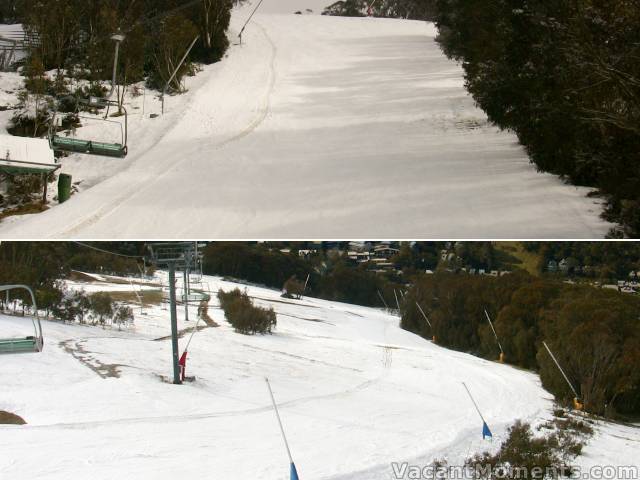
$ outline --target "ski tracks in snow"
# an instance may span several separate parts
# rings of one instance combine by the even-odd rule
[[[167,155],[165,159],[154,166],[151,177],[146,176],[138,180],[122,195],[109,204],[105,205],[95,213],[82,219],[71,227],[54,236],[61,236],[67,238],[77,237],[83,230],[115,212],[118,208],[137,195],[152,188],[156,182],[181,167],[190,156],[186,155],[176,161],[173,157]],[[200,145],[195,151],[210,153],[220,150],[229,145],[246,137],[255,131],[267,118],[270,112],[271,98],[275,88],[276,80],[276,68],[277,48],[266,29],[254,20],[253,22],[261,31],[271,50],[271,55],[269,63],[268,86],[266,93],[259,103],[258,112],[254,118],[244,129],[228,138],[217,143],[210,148],[204,148]],[[161,141],[148,151],[161,147]],[[143,156],[145,152],[140,152],[138,158]],[[184,111],[183,118],[188,113]]]

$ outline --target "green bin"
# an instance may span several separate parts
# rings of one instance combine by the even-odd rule
[[[63,203],[67,201],[71,196],[72,176],[67,174],[60,174],[58,180],[58,197],[59,203]]]

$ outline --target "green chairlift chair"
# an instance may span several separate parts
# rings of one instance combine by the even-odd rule
[[[41,324],[37,312],[37,306],[34,293],[30,287],[22,285],[0,285],[0,292],[7,292],[17,289],[27,290],[30,294],[34,313],[32,320],[34,332],[33,336],[5,338],[0,337],[0,354],[10,354],[25,353],[42,352],[44,342]]]
[[[127,142],[128,130],[128,115],[126,109],[121,106],[121,108],[124,113],[124,125],[119,122],[103,118],[99,120],[106,123],[118,125],[120,129],[121,137],[121,143],[114,143],[102,142],[91,140],[79,139],[74,136],[66,136],[58,134],[61,126],[61,118],[55,113],[50,125],[49,130],[49,143],[52,150],[59,151],[118,158],[125,158],[128,152]],[[91,106],[109,107],[117,104],[116,102],[92,97],[89,100],[81,102]],[[97,120],[95,117],[90,120]]]

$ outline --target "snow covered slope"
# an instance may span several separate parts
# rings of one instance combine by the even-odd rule
[[[0,224],[0,234],[6,238],[44,237],[63,238],[251,238],[382,237],[405,238],[584,238],[603,237],[611,226],[599,218],[601,204],[586,196],[589,190],[566,185],[556,176],[537,173],[514,136],[490,126],[464,89],[461,67],[445,58],[434,40],[436,32],[432,25],[414,21],[261,13],[247,28],[241,45],[233,45],[224,61],[188,80],[189,94],[168,99],[168,114],[162,119],[139,118],[140,125],[130,137],[130,156],[123,160],[77,157],[65,161],[65,171],[103,169],[113,164],[113,176],[37,217],[9,219]],[[234,13],[233,30],[237,32],[253,8],[249,4]],[[265,0],[264,11],[290,10],[278,0]]]
[[[198,380],[178,387],[161,381],[171,373],[169,340],[156,340],[169,334],[168,312],[158,305],[136,310],[135,328],[123,331],[45,322],[45,349],[42,353],[0,357],[0,408],[22,415],[29,425],[21,427],[0,426],[0,477],[15,479],[110,479],[124,475],[128,479],[211,478],[229,480],[271,480],[288,478],[288,463],[263,378],[270,377],[302,479],[379,480],[393,478],[390,462],[415,462],[424,466],[437,458],[446,458],[455,464],[478,450],[495,447],[509,425],[518,418],[537,421],[548,417],[552,402],[535,375],[439,347],[398,328],[398,318],[377,310],[308,298],[299,301],[280,298],[278,292],[250,286],[247,291],[257,304],[275,308],[279,320],[274,336],[248,336],[235,333],[226,322],[214,296],[209,313],[221,326],[200,331],[191,345],[188,372]],[[465,381],[474,393],[496,437],[493,443],[481,440],[481,424],[460,382]],[[30,327],[20,318],[1,316],[0,336],[25,333]],[[637,435],[628,442],[616,439],[616,461],[624,462],[632,458]],[[73,284],[73,289],[122,291],[126,284]],[[215,278],[208,278],[208,289],[227,289],[238,286]],[[613,458],[606,449],[593,448],[593,463]],[[188,327],[179,308],[180,330]]]

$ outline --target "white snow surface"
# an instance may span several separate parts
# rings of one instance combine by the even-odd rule
[[[263,377],[271,381],[301,479],[377,480],[394,478],[390,463],[407,461],[424,467],[436,459],[446,459],[454,465],[476,452],[497,447],[508,426],[519,418],[537,423],[549,418],[552,402],[536,375],[440,347],[398,328],[398,318],[379,310],[315,299],[285,300],[274,290],[250,286],[246,289],[257,305],[274,307],[279,321],[273,336],[247,336],[235,333],[227,323],[214,295],[208,312],[221,326],[198,331],[189,350],[188,373],[197,380],[178,387],[160,380],[171,375],[171,349],[169,340],[153,340],[170,334],[167,307],[136,308],[135,327],[125,330],[44,322],[45,346],[43,353],[0,356],[0,409],[22,415],[28,426],[0,426],[0,478],[25,479],[113,478],[124,475],[128,479],[212,478],[230,480],[271,480],[288,478],[288,462]],[[639,437],[637,428],[603,426],[581,460],[585,465],[606,462],[623,465],[633,461]],[[26,318],[0,315],[0,337],[29,334],[31,326]],[[496,437],[493,442],[481,439],[481,423],[460,382],[468,384]],[[122,290],[123,284],[69,282],[69,288],[93,291]],[[239,285],[211,277],[202,284],[212,291],[233,289]],[[111,366],[119,372],[119,378],[99,376]],[[180,330],[194,325],[185,323],[182,308],[178,308]],[[187,336],[179,341],[184,349]]]
[[[6,238],[354,238],[601,238],[611,226],[600,218],[601,201],[586,196],[591,190],[567,185],[556,176],[538,173],[513,135],[491,126],[465,90],[461,67],[444,56],[436,42],[434,25],[415,21],[269,13],[291,11],[291,2],[267,0],[244,32],[242,45],[233,45],[222,62],[209,66],[186,82],[189,93],[168,98],[166,116],[150,120],[149,113],[160,111],[158,99],[146,97],[145,115],[141,114],[142,97],[133,98],[130,108],[130,155],[122,160],[74,155],[64,160],[63,172],[73,174],[81,192],[69,201],[36,216],[14,217],[0,223],[0,235]],[[231,42],[253,8],[249,3],[233,12]],[[103,137],[109,129],[88,123],[77,135]]]

